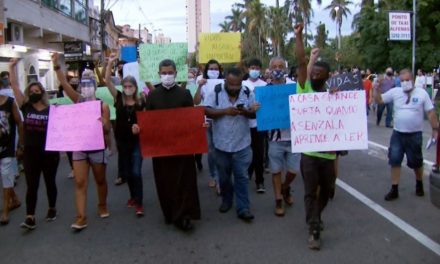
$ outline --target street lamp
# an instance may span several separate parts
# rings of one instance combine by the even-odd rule
[[[336,26],[338,42],[338,50],[342,49],[341,48],[341,39],[339,27],[342,25],[339,25],[339,21],[338,12],[340,9],[339,5],[338,7],[337,5],[334,9],[336,13],[335,16],[336,14]]]

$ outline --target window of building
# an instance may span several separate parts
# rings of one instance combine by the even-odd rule
[[[69,16],[72,16],[72,5],[71,0],[59,0],[59,7],[58,9],[65,14]]]
[[[42,3],[46,6],[50,8],[60,12],[65,15],[72,18],[79,22],[84,24],[88,24],[88,0],[42,0]]]

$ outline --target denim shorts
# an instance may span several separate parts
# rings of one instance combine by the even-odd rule
[[[400,167],[404,157],[404,154],[406,154],[407,166],[413,169],[417,169],[423,167],[422,141],[423,141],[422,132],[406,133],[402,133],[394,130],[392,136],[391,136],[389,152],[388,151],[389,164],[393,167]]]
[[[299,173],[300,169],[300,161],[301,157],[299,153],[292,153],[291,148],[291,141],[269,141],[269,149],[268,153],[269,157],[269,164],[270,170],[272,174],[277,173],[283,172],[285,170],[292,173]]]
[[[12,166],[13,162],[13,158],[9,157],[4,158],[0,159],[0,172],[2,180],[2,184],[3,188],[13,188],[14,186],[15,175]]]
[[[98,151],[77,151],[73,152],[72,159],[74,161],[80,161],[85,160],[89,162],[91,164],[107,164],[108,159],[108,155],[105,150],[100,150]]]

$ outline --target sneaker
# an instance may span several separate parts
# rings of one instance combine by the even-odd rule
[[[424,190],[423,185],[417,185],[416,188],[416,195],[420,197],[423,197],[424,195]]]
[[[399,192],[392,189],[386,194],[387,195],[383,198],[387,201],[391,201],[397,199],[399,195],[398,193]]]
[[[72,229],[79,231],[87,227],[87,221],[85,217],[77,217],[76,220],[71,226]]]
[[[67,178],[72,179],[74,178],[74,175],[72,170],[68,175]]]
[[[108,210],[106,206],[107,205],[99,205],[98,208],[98,214],[100,218],[108,218],[110,215]]]
[[[293,198],[293,196],[291,194],[291,190],[290,186],[286,188],[283,188],[282,191],[282,195],[286,204],[290,206],[291,205],[294,203]]]
[[[244,221],[249,222],[253,220],[254,219],[254,215],[249,212],[251,211],[245,211],[243,212],[239,214],[238,213],[238,218],[242,219]]]
[[[262,194],[266,192],[266,190],[264,186],[264,184],[257,184],[256,192],[260,194]]]
[[[276,204],[274,213],[276,214],[274,215],[281,217],[285,215],[285,210],[283,206],[283,202],[282,199],[278,199],[277,201],[276,199]]]
[[[128,208],[132,208],[136,207],[136,203],[134,199],[133,200],[132,198],[127,201],[127,206]]]
[[[141,205],[137,205],[139,206],[136,206],[135,212],[137,216],[142,217],[140,216],[144,216],[144,207]]]
[[[47,222],[54,221],[56,219],[57,215],[57,210],[54,208],[49,208],[45,219],[46,219]]]
[[[222,203],[219,209],[219,210],[221,213],[225,213],[229,211],[230,210],[232,206],[228,204],[224,203]]]
[[[125,183],[127,181],[125,181],[121,178],[119,177],[115,179],[114,184],[117,186],[119,186]]]
[[[25,221],[20,224],[20,227],[25,228],[29,230],[34,230],[36,227],[35,218],[33,217],[26,217]]]
[[[309,249],[314,250],[320,250],[321,241],[320,239],[319,232],[317,231],[313,231],[312,234],[310,234],[308,241],[308,245]]]

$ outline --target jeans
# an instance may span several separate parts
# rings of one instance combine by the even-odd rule
[[[215,154],[215,148],[213,140],[213,134],[212,125],[212,121],[207,121],[210,122],[210,126],[207,129],[208,152],[208,163],[210,176],[218,182],[219,181],[218,176],[218,171],[216,167]]]
[[[118,146],[119,153],[118,153],[120,161],[121,161],[119,170],[122,174],[121,177],[126,178],[129,189],[131,199],[134,199],[137,205],[142,205],[143,195],[143,184],[141,171],[142,167],[142,158],[140,150],[139,142],[132,144],[125,143],[125,144],[121,142]]]
[[[232,205],[233,201],[234,191],[236,198],[236,210],[238,214],[248,211],[250,206],[249,204],[248,185],[249,181],[248,174],[248,169],[252,159],[252,151],[250,145],[244,149],[237,152],[226,152],[216,149],[216,162],[218,170],[222,200],[224,204]],[[232,173],[234,176],[234,183],[232,183]]]
[[[387,127],[391,127],[393,108],[393,103],[388,103],[386,104],[379,104],[377,110],[377,119],[376,124],[379,125],[381,121],[383,113],[386,107],[387,112],[385,122]]]

